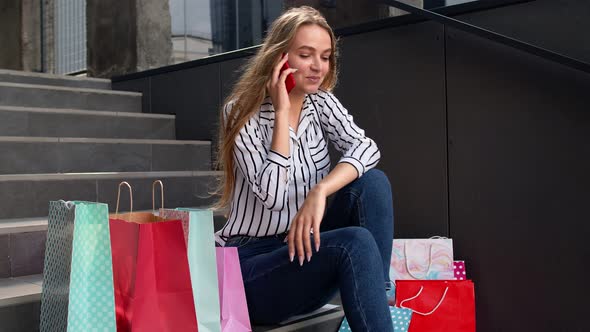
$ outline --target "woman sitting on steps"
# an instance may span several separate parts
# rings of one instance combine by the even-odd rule
[[[352,117],[331,92],[337,81],[336,41],[333,31],[319,12],[308,6],[288,10],[275,20],[261,48],[249,62],[225,104],[221,115],[219,159],[224,174],[220,188],[221,198],[217,207],[229,206],[228,222],[217,234],[218,240],[226,246],[238,247],[250,317],[254,324],[274,324],[294,315],[306,313],[322,307],[339,291],[346,316],[352,329],[358,331],[393,331],[386,292],[390,292],[389,267],[393,234],[393,211],[391,187],[385,174],[374,168],[380,159],[379,147],[353,121]],[[330,172],[329,141],[342,153],[341,159]],[[294,77],[295,87],[288,93],[286,86],[288,75]],[[333,201],[326,211],[326,198],[335,193]],[[280,71],[287,61],[291,68]]]

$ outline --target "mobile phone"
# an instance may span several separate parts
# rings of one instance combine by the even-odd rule
[[[295,86],[295,80],[292,74],[290,74],[292,73],[288,74],[285,81],[287,92],[290,93],[291,91]],[[281,72],[289,68],[290,68],[288,61],[286,61],[281,69]]]

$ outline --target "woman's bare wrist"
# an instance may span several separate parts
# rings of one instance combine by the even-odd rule
[[[281,116],[287,117],[289,112],[288,110],[275,110],[275,118],[279,116],[283,117]]]
[[[311,189],[312,191],[322,195],[327,196],[327,188],[325,188],[325,185],[321,183],[318,183]]]

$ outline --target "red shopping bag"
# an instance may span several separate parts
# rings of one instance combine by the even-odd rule
[[[186,247],[181,220],[166,220],[149,213],[131,212],[113,216],[109,219],[110,229],[117,326],[117,331],[165,332],[188,331],[197,331],[197,327]]]
[[[396,285],[396,306],[409,309],[414,313],[409,328],[409,332],[476,332],[475,315],[475,301],[474,286],[471,280],[397,280]]]

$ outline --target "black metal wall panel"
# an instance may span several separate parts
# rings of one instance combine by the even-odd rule
[[[587,17],[590,13],[590,1],[582,0],[536,0],[534,1],[460,15],[453,17],[462,21],[550,50],[585,62],[590,64],[590,44],[587,33],[590,29],[590,21]]]
[[[220,96],[219,64],[215,63],[202,66],[176,71],[155,76],[151,78],[151,104],[153,113],[176,113],[176,125],[177,139],[184,140],[211,140],[215,133]]]
[[[220,80],[221,84],[220,88],[221,92],[221,102],[230,94],[234,84],[239,77],[242,71],[243,66],[250,57],[244,57],[242,58],[234,59],[226,61],[220,63]]]
[[[341,40],[340,82],[334,93],[353,116],[355,120],[380,147],[382,158],[378,167],[389,176],[394,191],[395,223],[395,236],[407,238],[439,235],[448,236],[447,201],[445,88],[444,71],[444,27],[435,23],[422,23],[348,36]]]
[[[478,331],[587,331],[585,313],[590,292],[585,271],[590,254],[587,242],[590,235],[589,211],[590,191],[590,76],[548,61],[461,32],[450,30],[447,36],[448,125],[449,137],[449,182],[451,234],[455,241],[456,257],[466,259],[468,273],[476,285]]]

